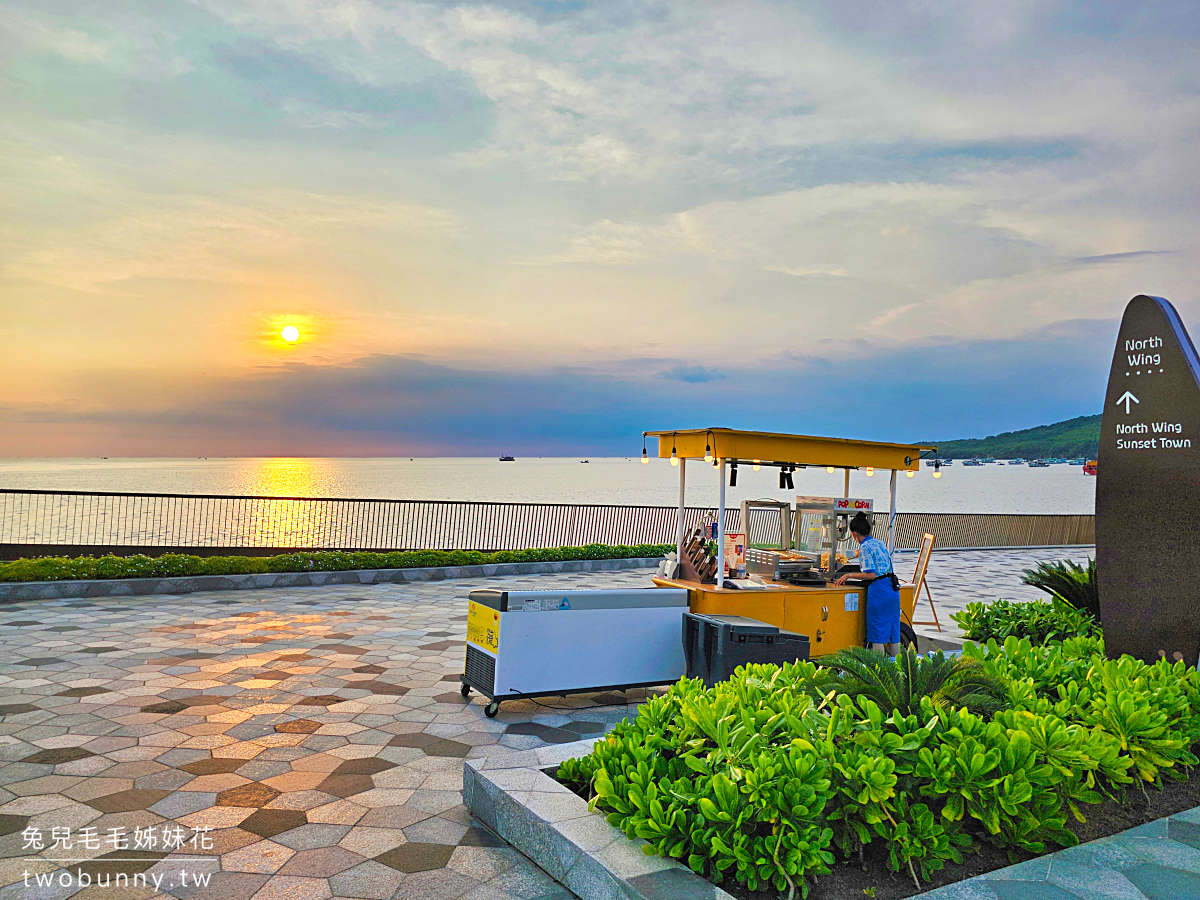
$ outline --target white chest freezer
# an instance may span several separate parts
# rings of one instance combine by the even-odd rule
[[[682,634],[683,614],[689,609],[686,589],[647,588],[624,590],[521,591],[474,590],[470,592],[465,664],[461,691],[466,697],[473,688],[489,698],[486,715],[495,716],[501,700],[661,685],[675,682],[685,674]]]

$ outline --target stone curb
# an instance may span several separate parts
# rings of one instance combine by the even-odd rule
[[[729,894],[673,860],[644,854],[645,840],[630,840],[601,814],[590,812],[585,801],[541,771],[569,759],[588,754],[599,737],[571,743],[465,761],[463,794],[466,807],[478,818],[557,881],[585,900],[734,900]]]
[[[331,571],[299,573],[269,573],[158,578],[0,583],[0,603],[33,600],[165,594],[176,595],[204,591],[219,591],[301,587],[344,584],[415,583],[460,578],[476,578],[519,575],[599,571],[656,567],[662,558],[625,558],[617,559],[505,563],[448,567]]]

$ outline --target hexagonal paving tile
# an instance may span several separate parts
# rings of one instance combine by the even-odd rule
[[[180,712],[188,707],[184,704],[175,700],[168,700],[147,705],[140,708],[140,711],[144,713],[165,714],[170,715]]]
[[[442,739],[428,745],[423,748],[426,755],[431,756],[458,758],[465,758],[471,749],[470,745],[448,739]]]
[[[295,706],[328,706],[340,703],[345,702],[345,698],[339,697],[336,695],[318,695],[303,697],[297,700]]]
[[[306,719],[301,718],[292,720],[274,725],[274,730],[279,733],[298,734],[310,734],[315,732],[321,727],[321,723]]]
[[[260,808],[238,824],[238,828],[264,838],[269,838],[302,826],[308,823],[307,814],[301,810],[279,809],[264,809]]]
[[[444,868],[449,861],[454,849],[453,845],[418,843],[407,843],[374,857],[376,861],[401,872],[412,873]]]
[[[78,698],[82,698],[105,693],[110,693],[112,689],[96,686],[90,687],[79,687],[67,689],[56,693],[54,696]]]
[[[121,813],[147,809],[171,793],[171,791],[163,790],[131,789],[114,793],[85,801],[88,805],[105,813]]]
[[[198,760],[187,764],[178,766],[180,770],[197,776],[230,773],[235,771],[246,764],[246,760],[238,758],[209,758]]]
[[[264,807],[281,795],[281,791],[261,783],[252,782],[217,793],[216,806],[243,807]]]
[[[42,750],[20,760],[27,763],[56,765],[90,757],[94,755],[92,752],[77,746]]]

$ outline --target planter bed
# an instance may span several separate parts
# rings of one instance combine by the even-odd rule
[[[938,888],[1055,853],[1059,848],[1048,848],[1047,854],[1017,853],[1015,861],[1002,849],[981,843],[977,851],[966,855],[962,864],[950,864],[938,872],[918,890],[910,879],[890,870],[886,864],[886,849],[878,844],[867,845],[862,866],[855,862],[835,863],[830,874],[819,876],[808,894],[808,900],[843,900],[847,898],[872,897],[876,900],[901,900],[918,897]],[[1082,843],[1111,836],[1174,814],[1200,807],[1200,770],[1195,770],[1187,781],[1168,781],[1160,791],[1152,787],[1148,789],[1149,804],[1140,792],[1130,793],[1123,804],[1111,799],[1085,810],[1086,823],[1072,822],[1071,829]],[[752,892],[727,880],[721,886],[726,893],[740,900],[776,900],[787,896],[772,889]],[[557,767],[545,771],[553,777]]]
[[[1200,741],[1200,673],[1180,663],[1106,659],[1101,639],[1080,637],[1039,647],[1011,636],[1004,644],[968,645],[959,659],[903,654],[895,664],[859,648],[822,659],[822,665],[747,666],[711,689],[684,679],[640,707],[637,719],[620,723],[587,754],[562,758],[554,776],[601,812],[625,837],[642,839],[651,851],[718,883],[733,896],[772,898],[806,893],[819,900],[859,896],[906,898],[1121,831],[1200,804],[1195,747]]]

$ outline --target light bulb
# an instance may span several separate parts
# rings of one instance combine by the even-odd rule
[[[644,464],[648,464],[648,457],[644,450],[641,461]]]
[[[710,446],[706,443],[706,450],[704,459],[706,463],[710,463],[713,461],[713,457]]]
[[[759,471],[761,467],[759,460],[754,460],[753,465],[753,471]]]
[[[907,471],[906,472],[906,477],[911,478],[915,476],[915,471],[909,470]]]
[[[720,461],[715,458],[711,458],[711,463],[714,468],[718,468],[719,466],[719,462]]]
[[[676,467],[679,465],[679,460],[676,454],[676,450],[673,446],[670,461],[671,466]]]
[[[828,466],[827,468],[827,472],[831,474],[835,472],[835,467],[833,466]]]
[[[865,470],[867,476],[874,476],[874,468],[869,466]]]
[[[934,479],[942,477],[942,474],[939,468],[934,470],[933,475]]]

